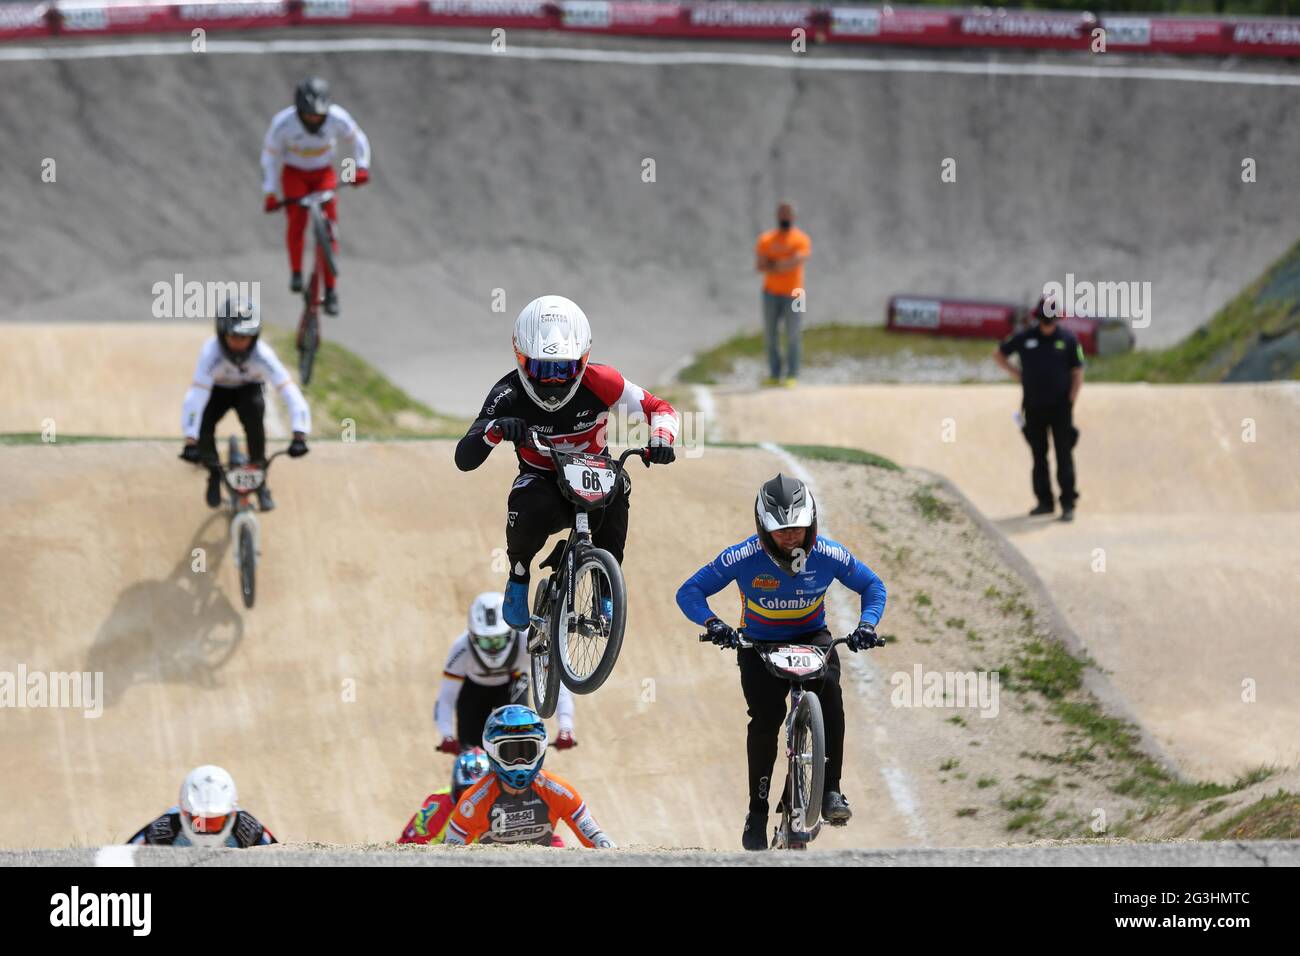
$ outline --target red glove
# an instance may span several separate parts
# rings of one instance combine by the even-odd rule
[[[264,211],[269,214],[277,211],[280,207],[279,200],[275,194],[266,194],[264,201]]]
[[[363,185],[369,181],[369,173],[367,168],[357,168],[353,185],[358,187]]]
[[[439,752],[455,755],[459,755],[461,749],[458,741],[456,738],[448,736],[443,738],[437,748]]]
[[[560,731],[552,745],[556,750],[566,750],[577,746],[577,742],[570,731]]]

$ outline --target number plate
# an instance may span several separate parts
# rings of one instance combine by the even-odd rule
[[[239,492],[250,492],[255,491],[263,484],[265,472],[261,467],[248,465],[227,472],[227,480],[230,486]]]
[[[607,459],[597,456],[583,456],[572,458],[564,463],[563,477],[573,493],[585,500],[595,502],[605,497],[613,489],[616,478],[614,469],[609,466]]]
[[[823,666],[823,659],[820,650],[815,647],[790,645],[768,653],[768,659],[772,665],[783,671],[797,675],[803,675],[816,672]]]

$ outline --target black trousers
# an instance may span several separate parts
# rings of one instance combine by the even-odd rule
[[[761,815],[768,814],[770,784],[780,741],[784,742],[783,725],[788,709],[790,683],[770,673],[754,648],[744,648],[737,652],[742,689],[748,708],[747,751],[749,778],[749,811]],[[829,654],[827,670],[821,679],[804,683],[804,689],[817,694],[824,717],[827,761],[825,775],[825,791],[839,790],[843,759],[845,720],[840,681],[840,662],[836,649]],[[825,629],[798,637],[799,642],[824,646],[831,642],[832,635]]]
[[[456,726],[457,738],[462,749],[482,746],[482,735],[487,718],[495,708],[519,701],[514,700],[516,681],[509,681],[498,686],[483,685],[467,679],[463,683],[456,705]]]
[[[1072,406],[1068,401],[1052,406],[1026,406],[1024,412],[1024,434],[1030,445],[1033,456],[1032,485],[1038,504],[1050,507],[1053,503],[1053,497],[1048,458],[1049,433],[1056,452],[1057,480],[1060,490],[1060,502],[1063,508],[1072,508],[1077,497],[1072,450],[1079,434],[1072,421]]]
[[[576,507],[564,497],[554,476],[521,471],[509,495],[506,537],[511,580],[525,582],[529,580],[531,563],[550,535],[571,528]],[[619,492],[609,506],[590,515],[593,542],[596,546],[609,551],[618,563],[622,563],[627,532],[631,480],[624,473]]]
[[[259,382],[233,388],[214,386],[202,416],[198,441],[200,456],[206,462],[215,463],[219,458],[215,444],[215,427],[230,409],[234,408],[244,429],[247,441],[249,460],[254,461],[265,460],[265,434],[263,421],[265,409],[263,387]]]

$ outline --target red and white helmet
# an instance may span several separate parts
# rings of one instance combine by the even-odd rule
[[[588,362],[591,345],[591,332],[588,320],[582,309],[570,299],[556,295],[545,295],[532,300],[521,312],[516,320],[513,341],[520,381],[528,395],[540,406],[549,411],[557,410],[568,402],[576,392]]]
[[[230,774],[222,768],[212,765],[203,765],[192,770],[185,779],[180,789],[179,804],[182,828],[187,838],[196,846],[222,846],[234,828],[238,802],[235,784]]]

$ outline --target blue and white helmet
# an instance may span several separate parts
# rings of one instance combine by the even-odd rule
[[[496,708],[489,716],[484,728],[483,743],[492,770],[504,784],[515,790],[522,790],[528,787],[540,771],[546,754],[548,737],[542,718],[533,710],[523,705],[511,704]]]
[[[458,801],[461,795],[479,779],[489,773],[491,769],[487,756],[481,748],[475,747],[461,753],[456,759],[453,769],[451,789],[453,800]]]

